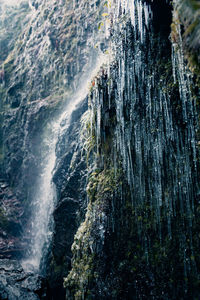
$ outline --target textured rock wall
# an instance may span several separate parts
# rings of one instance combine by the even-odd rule
[[[26,274],[23,270],[21,266],[17,261],[4,258],[0,260],[0,269],[1,273],[0,282],[0,297],[2,300],[15,299],[26,300],[27,298],[31,300],[47,299],[45,283],[44,279],[40,277],[36,274]]]
[[[174,1],[174,23],[181,23],[182,27],[182,32],[183,44],[185,52],[186,58],[192,71],[197,75],[199,81],[200,50],[200,5],[198,1],[192,0],[187,0],[183,1]],[[174,28],[172,23],[172,37],[174,33]],[[175,40],[177,35],[174,35]]]
[[[99,16],[95,9],[96,2],[90,4],[84,1],[73,7],[73,2],[57,1],[50,4],[47,2],[39,1],[32,8],[31,20],[26,24],[25,28],[17,41],[16,46],[4,63],[5,81],[5,85],[3,91],[2,101],[6,107],[3,128],[3,151],[6,174],[9,178],[13,185],[19,185],[21,179],[26,187],[35,175],[30,174],[30,165],[37,174],[37,169],[40,162],[35,156],[39,156],[42,142],[41,137],[45,125],[56,111],[56,106],[64,101],[67,101],[67,96],[73,89],[76,85],[76,81],[74,77],[83,71],[83,67],[91,63],[94,51],[93,38],[93,24],[98,23]],[[24,186],[20,187],[21,191]],[[16,175],[16,168],[18,171]]]
[[[71,268],[71,262],[72,254],[71,247],[77,230],[85,210],[86,202],[86,193],[87,169],[85,160],[80,143],[80,138],[81,118],[87,108],[87,98],[72,115],[70,126],[63,136],[60,139],[57,150],[58,162],[56,171],[54,175],[54,181],[56,185],[58,196],[58,202],[55,208],[53,216],[55,224],[51,250],[47,259],[46,268],[47,277],[52,295],[53,299],[57,299],[58,295],[63,300],[65,296],[65,291],[63,288],[63,277],[67,276]]]
[[[171,27],[171,35],[172,43],[177,46],[181,43],[183,51],[185,64],[187,64],[188,70],[192,72],[193,76],[193,80],[191,88],[193,95],[196,99],[199,124],[200,124],[200,112],[199,114],[200,106],[200,71],[200,51],[199,53],[200,45],[199,43],[200,39],[200,7],[198,1],[174,1],[173,6],[173,21]],[[200,142],[199,144],[200,136],[200,130],[198,130],[197,137],[197,142],[200,148]]]
[[[171,45],[169,41],[171,19],[170,16],[171,6],[156,1],[151,5],[154,17],[149,30],[145,37],[148,44],[141,44],[137,35],[135,44],[133,27],[124,18],[117,34],[112,31],[112,37],[117,44],[118,50],[113,65],[102,70],[91,84],[89,129],[95,164],[93,171],[89,176],[87,190],[89,202],[85,219],[76,233],[73,246],[72,270],[64,282],[67,292],[65,299],[196,299],[199,294],[199,191],[198,180],[199,176],[198,129],[195,99],[198,98],[198,88],[190,90],[196,78],[187,70],[180,55],[176,67],[171,56]],[[151,85],[148,81],[148,75],[155,79],[155,84]],[[180,40],[176,40],[179,50],[182,46]],[[163,24],[162,15],[168,15]],[[136,60],[133,72],[130,66]],[[157,160],[156,151],[161,151]],[[174,67],[177,78],[173,78]],[[196,134],[194,141],[190,134]],[[159,132],[163,135],[160,141]],[[174,133],[176,138],[171,137]],[[160,98],[161,94],[166,96]],[[190,167],[192,172],[190,177]]]
[[[88,70],[94,62],[98,53],[97,44],[101,42],[101,37],[95,34],[98,30],[98,24],[101,17],[101,9],[97,10],[95,6],[99,5],[99,1],[81,1],[77,2],[67,1],[33,1],[29,3],[24,1],[18,8],[12,7],[7,8],[7,15],[2,14],[0,27],[2,40],[1,55],[1,69],[3,73],[0,84],[1,110],[0,120],[1,124],[0,137],[0,156],[1,176],[12,188],[12,192],[16,194],[17,200],[23,212],[19,222],[23,223],[29,218],[31,197],[34,193],[34,183],[37,179],[41,166],[45,159],[47,149],[43,145],[48,122],[58,115],[63,105],[70,101],[73,91],[78,88],[78,79],[83,72],[87,76]],[[9,21],[12,29],[7,30]],[[2,12],[4,7],[1,5]],[[27,14],[27,18],[23,17]]]
[[[171,45],[169,41],[172,7],[164,1],[142,1],[150,4],[154,15],[149,27],[145,24],[145,45],[140,44],[141,31],[136,34],[130,21],[124,16],[119,23],[119,27],[111,28],[111,38],[119,52],[109,69],[104,66],[92,83],[88,110],[85,101],[72,116],[71,125],[57,143],[57,164],[54,180],[59,198],[54,212],[55,228],[52,243],[47,260],[47,277],[50,288],[50,297],[64,299],[65,295],[62,285],[64,276],[68,299],[185,299],[199,297],[199,202],[198,186],[199,166],[194,168],[194,138],[191,134],[191,128],[197,128],[193,110],[193,100],[185,108],[180,96],[180,84],[173,79],[173,62],[171,58]],[[20,9],[20,14],[13,11],[10,19],[0,20],[2,29],[11,21],[21,25],[7,37],[4,30],[0,31],[2,37],[0,87],[1,108],[0,151],[1,172],[0,195],[0,257],[20,257],[26,246],[18,242],[22,230],[22,221],[29,216],[29,196],[33,192],[32,187],[48,150],[43,149],[43,138],[48,122],[57,115],[79,85],[80,73],[87,73],[96,58],[95,48],[106,50],[106,41],[98,34],[104,26],[101,20],[103,10],[102,6],[109,7],[110,2],[90,1],[48,1],[34,0],[31,6],[23,4]],[[185,58],[196,78],[189,73],[192,99],[199,99],[198,79],[199,57],[199,3],[195,1],[175,1],[171,37],[173,43],[180,43],[177,29],[180,24]],[[194,200],[192,210],[180,201],[185,188]],[[148,140],[140,140],[144,123],[146,136],[154,141],[150,143],[151,154],[147,150]],[[119,89],[125,102],[119,113],[116,100]],[[162,141],[159,146],[164,159],[156,158],[156,140]],[[130,185],[131,175],[130,157],[134,163],[132,167],[136,175],[134,185]],[[161,195],[162,207],[158,209],[156,205],[157,194]],[[144,190],[148,194],[142,205],[138,204]],[[134,92],[137,99],[134,111],[131,102]],[[124,75],[122,61],[124,53],[126,57],[125,64],[127,68]],[[33,11],[24,22],[20,21],[28,11]],[[148,164],[142,164],[141,157],[145,161],[145,150],[148,155]],[[172,213],[169,203],[177,196]],[[142,101],[146,98],[154,100],[148,106]],[[126,153],[120,145],[131,146]],[[190,166],[190,175],[185,172],[184,166]],[[190,112],[186,123],[184,111]],[[135,90],[129,87],[134,78]],[[176,133],[176,140],[171,139],[172,131]],[[155,169],[162,172],[161,181]],[[165,185],[163,191],[159,189],[161,182]],[[137,205],[133,205],[134,196],[138,200]],[[22,292],[18,282],[13,284]],[[124,90],[120,88],[125,77]],[[105,13],[103,18],[113,18]],[[132,61],[138,61],[132,69]],[[200,138],[194,137],[197,144]],[[9,292],[2,289],[2,294]]]
[[[50,121],[58,116],[68,101],[70,101],[75,90],[79,90],[81,85],[79,78],[87,78],[90,69],[94,66],[100,48],[105,50],[104,45],[98,26],[102,18],[101,13],[104,2],[84,1],[32,1],[17,8],[9,8],[9,16],[7,21],[2,22],[2,49],[1,61],[3,73],[0,92],[1,98],[1,156],[2,196],[1,209],[1,232],[0,253],[2,258],[8,257],[21,258],[26,250],[29,239],[29,227],[25,225],[29,220],[31,213],[31,200],[34,193],[35,185],[41,166],[45,161],[45,156],[48,151],[45,147],[43,140],[48,133],[47,126]],[[57,166],[54,178],[58,196],[58,202],[54,212],[55,230],[52,245],[49,251],[48,262],[46,268],[51,297],[63,297],[63,277],[68,274],[71,263],[71,247],[74,235],[83,216],[86,203],[86,194],[85,190],[86,182],[86,165],[79,145],[80,129],[80,119],[88,105],[84,102],[72,116],[70,128],[60,139],[57,146]],[[14,31],[11,30],[8,38],[6,29],[8,22],[12,20],[13,26],[20,21],[28,10],[29,14],[26,21]],[[9,49],[4,47],[3,39],[9,39]]]

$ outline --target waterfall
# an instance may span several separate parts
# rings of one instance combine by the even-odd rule
[[[199,253],[200,211],[199,170],[199,118],[197,110],[199,92],[195,83],[196,79],[186,65],[184,29],[179,22],[180,10],[172,10],[181,1],[115,0],[101,1],[27,0],[22,16],[29,10],[29,21],[4,69],[8,80],[2,95],[3,123],[6,174],[10,184],[22,204],[17,235],[24,235],[16,251],[26,249],[21,266],[36,280],[45,277],[48,299],[190,299],[199,297],[200,257]],[[16,286],[33,286],[32,282],[20,271]],[[15,205],[15,200],[12,196],[7,203]]]
[[[59,138],[67,129],[70,124],[70,118],[73,112],[81,102],[81,101],[85,99],[88,93],[90,82],[100,68],[107,60],[107,56],[101,53],[93,67],[82,75],[80,81],[81,82],[80,86],[68,100],[66,105],[61,115],[57,118],[48,124],[43,140],[43,144],[41,147],[42,151],[46,151],[45,156],[46,157],[42,164],[41,170],[34,188],[35,192],[32,202],[33,209],[31,219],[31,223],[30,236],[31,240],[30,245],[26,259],[22,263],[25,270],[39,270],[42,257],[45,257],[50,243],[53,231],[53,220],[52,215],[56,201],[56,191],[55,186],[52,180],[56,163],[56,146]]]

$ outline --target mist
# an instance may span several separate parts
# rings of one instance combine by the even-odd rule
[[[23,0],[0,0],[0,4],[4,4],[5,6],[5,4],[11,6],[16,6],[20,4]]]

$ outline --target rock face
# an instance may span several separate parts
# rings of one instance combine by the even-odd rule
[[[69,127],[59,140],[57,150],[58,164],[54,176],[54,181],[57,187],[58,199],[59,199],[53,214],[55,225],[52,246],[52,250],[48,259],[49,263],[47,265],[47,276],[51,291],[54,298],[56,300],[59,294],[60,299],[64,299],[65,295],[65,291],[63,287],[63,278],[68,274],[71,267],[71,261],[72,255],[71,248],[74,238],[76,232],[84,211],[86,204],[86,191],[87,173],[86,164],[80,142],[80,136],[81,118],[87,108],[87,99],[83,101],[83,102],[72,115]]]
[[[172,26],[172,34],[176,39],[176,35],[174,31],[174,26],[177,22],[181,23],[182,27],[182,32],[183,44],[186,57],[191,68],[194,73],[199,77],[200,69],[199,71],[200,59],[200,13],[199,15],[200,6],[199,2],[194,0],[192,1],[187,0],[183,1],[174,1],[174,18]]]
[[[1,5],[0,32],[0,182],[0,298],[8,300],[21,299],[49,299],[53,300],[76,299],[198,299],[200,293],[199,282],[200,267],[199,242],[200,193],[198,179],[200,175],[199,158],[200,133],[199,128],[199,4],[197,0],[174,1],[173,5],[165,1],[136,0],[132,1],[66,0],[33,0],[23,2],[17,7],[6,7]],[[36,273],[25,273],[18,261],[23,256],[30,241],[29,225],[38,178],[45,163],[49,149],[45,142],[46,136],[51,136],[51,121],[59,117],[75,93],[82,90],[82,86],[91,72],[101,51],[110,57],[109,63],[102,65],[88,89],[88,95],[72,113],[67,129],[59,136],[56,146],[56,163],[52,179],[56,187],[57,201],[53,212],[54,228],[51,245],[42,257],[40,270],[45,276],[45,280]],[[13,30],[4,31],[11,22]]]
[[[1,273],[0,278],[0,299],[5,300],[27,300],[25,299],[33,300],[46,299],[46,294],[42,280],[38,275],[30,274],[26,274],[23,270],[21,266],[18,262],[13,260],[1,259],[0,262],[0,269]]]
[[[78,77],[82,74],[86,78],[98,55],[100,46],[103,47],[101,35],[96,34],[101,17],[102,4],[97,1],[82,1],[78,3],[70,1],[26,1],[17,7],[6,7],[1,4],[1,13],[0,28],[1,40],[0,55],[1,59],[0,76],[0,106],[1,110],[0,119],[0,167],[2,180],[1,189],[0,254],[2,258],[21,258],[26,251],[30,238],[29,220],[32,210],[32,200],[35,193],[35,184],[48,151],[43,143],[49,121],[56,117],[71,98],[72,92],[79,87]],[[67,275],[70,267],[71,249],[73,238],[78,226],[77,212],[85,205],[85,163],[82,159],[80,148],[77,141],[81,114],[85,111],[85,103],[72,119],[72,125],[65,137],[69,136],[69,142],[59,141],[62,152],[58,151],[59,162],[55,177],[58,194],[58,204],[55,210],[55,235],[53,241],[52,253],[49,257],[49,266],[48,277],[53,289],[62,290],[63,277]],[[8,23],[12,25],[13,30],[7,31]],[[68,212],[70,220],[63,217]],[[81,183],[78,188],[77,179]],[[99,9],[97,14],[97,5]]]
[[[20,202],[21,211],[20,221],[23,225],[25,241],[29,230],[25,225],[28,221],[32,210],[31,201],[35,193],[35,184],[48,151],[43,143],[49,121],[59,114],[63,106],[70,100],[72,92],[77,88],[78,77],[85,72],[85,78],[98,53],[97,44],[101,42],[101,37],[95,34],[98,30],[98,24],[101,18],[101,4],[97,15],[95,6],[99,5],[98,1],[81,1],[77,3],[69,1],[33,1],[29,3],[25,1],[17,7],[7,7],[1,3],[2,15],[0,25],[0,30],[2,46],[0,50],[1,63],[0,94],[1,100],[0,104],[1,110],[0,120],[1,124],[0,135],[0,165],[2,177],[6,180],[10,188]],[[14,29],[7,32],[6,27],[11,21]],[[18,231],[18,238],[22,232]]]
[[[26,200],[29,186],[29,181],[33,182],[38,173],[43,156],[41,158],[42,139],[41,137],[48,121],[56,112],[56,107],[64,102],[68,101],[69,92],[73,90],[76,86],[76,82],[75,77],[84,71],[84,67],[89,68],[96,54],[92,44],[96,42],[93,38],[93,33],[97,27],[92,28],[92,24],[98,23],[98,17],[95,13],[95,8],[96,2],[89,4],[84,1],[74,7],[72,2],[68,1],[57,1],[50,3],[39,1],[32,8],[31,17],[28,23],[24,26],[22,34],[19,37],[14,49],[10,48],[10,54],[2,64],[4,71],[4,85],[2,89],[2,108],[4,111],[2,118],[2,134],[3,143],[2,145],[4,169],[9,180],[21,193]],[[84,24],[86,16],[88,20],[87,24]]]
[[[0,197],[1,201],[0,208],[0,258],[9,258],[13,257],[18,258],[22,257],[24,251],[25,245],[20,241],[19,237],[23,230],[23,226],[20,219],[24,211],[22,204],[17,197],[13,193],[8,184],[3,180],[0,184]]]
[[[0,62],[1,66],[2,64],[7,58],[10,52],[14,49],[15,45],[15,44],[18,40],[19,36],[23,30],[24,26],[26,25],[28,21],[30,16],[29,11],[30,13],[30,7],[29,9],[28,1],[24,1],[24,2],[17,6],[13,7],[7,6],[6,3],[1,3],[1,7],[0,8],[1,12],[0,23],[0,47],[1,55]]]
[[[66,299],[185,299],[199,297],[199,221],[199,173],[198,130],[199,126],[196,111],[195,93],[192,94],[191,86],[196,81],[188,70],[184,61],[181,34],[173,47],[173,56],[169,39],[171,18],[170,13],[171,9],[170,5],[156,2],[150,5],[153,17],[148,20],[144,18],[142,23],[137,19],[139,11],[144,17],[147,9],[144,3],[142,9],[140,2],[135,1],[135,16],[123,13],[123,8],[119,16],[114,11],[112,35],[115,59],[112,65],[104,68],[92,84],[91,90],[89,114],[93,130],[90,134],[90,142],[95,141],[93,147],[95,167],[89,177],[87,189],[89,200],[85,220],[77,231],[72,248],[73,252],[72,269],[64,282],[67,290]],[[168,19],[162,24],[162,17],[167,10]]]

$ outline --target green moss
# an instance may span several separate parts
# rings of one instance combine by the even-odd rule
[[[113,168],[104,170],[96,169],[90,176],[88,182],[87,191],[89,199],[85,220],[81,225],[76,233],[72,247],[73,254],[72,269],[69,275],[64,281],[64,286],[74,295],[74,299],[94,299],[91,290],[95,285],[94,282],[98,281],[97,265],[99,264],[99,257],[95,250],[98,242],[102,239],[101,232],[102,228],[105,226],[103,222],[105,215],[105,210],[108,205],[114,191],[118,188],[120,180],[119,179],[121,172],[119,169],[116,173]]]
[[[199,20],[197,19],[189,25],[184,33],[184,36],[188,36],[188,35],[193,33],[196,28],[199,24]]]
[[[178,1],[178,5],[175,5],[174,10],[174,15],[173,22],[171,28],[171,33],[172,41],[179,43],[179,39],[177,33],[177,25],[182,24],[183,32],[182,36],[183,42],[183,48],[184,52],[189,64],[191,71],[196,74],[199,79],[200,73],[199,48],[198,33],[200,29],[200,20],[199,13],[200,5],[199,1],[193,0],[186,0],[184,1]]]
[[[200,5],[199,1],[195,0],[187,0],[188,4],[196,11],[196,10],[200,9]]]
[[[96,147],[96,140],[94,128],[94,117],[91,117],[91,110],[87,110],[84,114],[81,119],[81,126],[80,135],[80,139],[82,143],[82,152],[85,154],[86,158],[87,165],[88,165],[90,156],[92,153],[94,154]]]
[[[64,279],[64,287],[69,288],[71,292],[74,296],[74,299],[83,299],[84,296],[89,294],[88,286],[90,281],[93,279],[93,273],[95,262],[95,255],[91,252],[92,242],[94,242],[90,239],[91,235],[91,219],[92,209],[93,208],[89,207],[86,215],[86,219],[81,225],[75,237],[72,249],[74,255],[72,263],[73,267],[70,273],[66,279]]]

